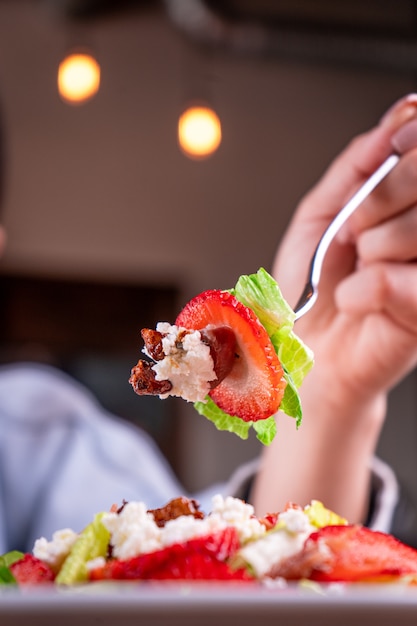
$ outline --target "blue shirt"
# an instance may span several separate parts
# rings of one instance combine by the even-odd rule
[[[172,498],[187,494],[153,440],[139,428],[105,412],[92,395],[83,387],[58,370],[44,366],[20,364],[0,367],[0,554],[13,548],[31,552],[35,539],[44,536],[49,539],[54,531],[64,528],[80,531],[91,521],[95,513],[109,509],[113,503],[121,504],[123,500],[141,500],[150,508],[160,507]],[[202,510],[211,511],[211,497],[216,493],[237,495],[237,485],[243,481],[239,477],[226,484],[213,486],[202,493],[192,495],[199,500]]]

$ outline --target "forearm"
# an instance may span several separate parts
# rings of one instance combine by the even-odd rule
[[[293,419],[280,414],[278,418],[278,433],[272,445],[263,451],[260,469],[254,484],[251,498],[258,514],[280,510],[290,501],[304,506],[314,499],[321,500],[327,507],[346,517],[351,522],[363,522],[366,516],[369,499],[369,464],[374,452],[385,412],[384,400],[380,399],[367,407],[363,407],[354,415],[344,414],[340,404],[332,410],[332,404],[327,402],[324,408],[314,390],[315,380],[305,380],[307,401],[304,405],[304,418],[301,426],[297,431]]]

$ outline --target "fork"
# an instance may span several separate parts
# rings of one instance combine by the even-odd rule
[[[400,158],[399,154],[393,153],[381,165],[366,181],[343,207],[335,217],[324,232],[313,254],[308,273],[306,285],[294,309],[296,321],[312,308],[316,301],[318,296],[318,288],[324,259],[328,249],[335,236],[342,226],[353,213],[395,166],[398,162]]]

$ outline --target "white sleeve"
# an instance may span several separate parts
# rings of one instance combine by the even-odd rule
[[[372,501],[367,524],[371,529],[389,533],[392,532],[394,515],[399,502],[400,492],[398,483],[394,472],[387,463],[374,456],[371,462],[372,480]],[[213,495],[220,493],[246,499],[250,490],[251,484],[259,467],[261,459],[257,458],[244,464],[237,469],[226,483],[214,485],[196,496],[205,511],[210,511],[210,500]]]
[[[372,478],[374,493],[374,505],[369,517],[368,524],[369,528],[388,533],[392,532],[394,515],[397,506],[399,502],[400,491],[398,482],[394,472],[389,465],[377,457],[374,457],[371,462]]]

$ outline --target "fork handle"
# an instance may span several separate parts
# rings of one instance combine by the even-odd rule
[[[323,234],[321,238],[314,254],[314,265],[312,272],[311,280],[313,287],[317,287],[325,254],[332,240],[345,222],[395,166],[401,157],[397,154],[391,154],[367,180],[344,206],[329,225]]]
[[[394,153],[387,158],[380,166],[366,181],[343,207],[328,226],[324,232],[316,248],[311,261],[309,272],[309,278],[306,284],[303,292],[294,310],[295,314],[295,320],[299,319],[304,314],[311,309],[317,298],[317,291],[325,255],[333,239],[342,226],[352,214],[396,165],[400,158],[399,154]]]

